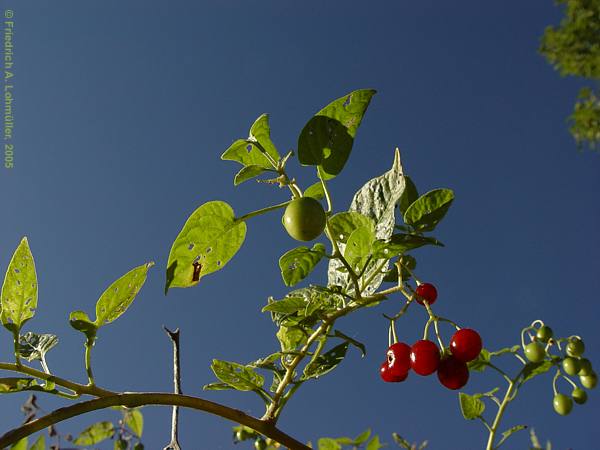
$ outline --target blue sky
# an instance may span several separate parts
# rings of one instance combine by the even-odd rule
[[[294,148],[303,124],[326,103],[358,88],[377,88],[344,173],[331,184],[336,210],[346,210],[353,194],[365,181],[389,169],[395,146],[401,149],[404,167],[422,192],[439,186],[454,189],[457,199],[436,235],[447,247],[417,250],[419,275],[439,286],[438,312],[479,330],[490,349],[518,343],[520,328],[541,318],[562,335],[580,334],[586,340],[588,357],[600,362],[598,316],[600,155],[577,152],[565,123],[581,81],[560,78],[536,51],[543,28],[561,17],[552,2],[366,2],[120,1],[87,2],[56,0],[52,2],[3,0],[1,6],[15,10],[15,168],[0,172],[3,205],[0,226],[0,269],[4,271],[21,237],[27,235],[36,261],[40,289],[38,313],[25,330],[58,334],[62,342],[48,357],[49,367],[62,376],[84,381],[82,339],[66,322],[70,311],[81,308],[92,314],[97,298],[112,281],[143,261],[157,261],[143,289],[127,314],[101,331],[93,354],[97,383],[116,390],[171,390],[170,344],[160,326],[182,329],[183,391],[262,415],[262,407],[251,393],[201,391],[202,386],[214,379],[209,367],[212,358],[244,362],[277,350],[274,325],[260,310],[268,297],[286,294],[277,266],[279,256],[296,245],[281,228],[279,212],[250,221],[246,242],[233,261],[192,289],[176,289],[163,296],[164,271],[170,246],[189,214],[206,200],[225,199],[239,214],[287,199],[287,192],[251,182],[236,188],[231,182],[238,166],[218,158],[234,139],[245,136],[254,119],[264,112],[270,113],[273,140],[281,152]],[[338,323],[341,330],[368,345],[365,359],[353,351],[335,372],[299,390],[279,422],[282,429],[303,440],[357,434],[369,426],[388,443],[394,430],[412,440],[429,440],[432,450],[484,448],[483,426],[462,419],[455,393],[443,389],[435,379],[413,376],[400,386],[383,384],[377,372],[387,347],[387,324],[380,314],[396,312],[401,300],[394,299]],[[550,373],[525,386],[504,424],[529,424],[558,448],[591,449],[600,438],[595,419],[600,412],[597,392],[565,419],[553,413]],[[181,440],[185,448],[231,449],[230,422],[189,411],[182,411]],[[147,449],[161,448],[168,443],[170,409],[145,408]],[[22,420],[18,408],[26,396],[2,396],[0,410],[4,430]],[[426,316],[416,309],[397,325],[401,340],[416,341]],[[60,431],[76,433],[93,421],[115,418],[115,412],[105,411],[60,424]],[[494,387],[500,379],[474,374],[466,392]],[[313,171],[292,163],[291,171],[305,187],[311,182]],[[10,334],[3,332],[0,360],[11,360]],[[40,404],[48,411],[64,402],[41,396]],[[524,432],[505,448],[526,448]]]

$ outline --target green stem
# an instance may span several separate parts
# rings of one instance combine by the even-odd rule
[[[125,406],[130,408],[147,405],[181,406],[210,413],[249,427],[283,445],[292,450],[308,450],[309,447],[288,435],[274,426],[274,424],[250,416],[241,411],[196,397],[170,393],[150,393],[124,393],[82,402],[63,408],[58,409],[46,415],[5,433],[0,439],[0,448],[5,448],[34,433],[65,420],[93,411],[104,409],[114,406]]]
[[[508,405],[515,397],[511,395],[516,386],[515,380],[510,380],[507,390],[501,403],[498,409],[497,413],[489,431],[489,434],[487,443],[486,450],[495,450],[494,443],[499,426],[503,415]]]
[[[264,208],[251,212],[237,218],[235,219],[239,222],[244,221],[251,218],[274,210],[283,208],[287,206],[291,201],[287,201],[282,203]]]
[[[94,342],[95,338],[87,338],[85,345],[85,366],[88,379],[88,386],[94,386],[95,384],[94,378],[91,365],[91,352],[93,345],[94,347]]]
[[[321,182],[328,207],[326,212],[329,213],[332,211],[332,203],[329,191],[328,190],[326,183],[324,179],[321,175],[319,169],[317,169],[317,175],[319,178]]]

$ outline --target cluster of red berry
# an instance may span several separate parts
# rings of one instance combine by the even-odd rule
[[[453,390],[462,388],[467,382],[469,377],[468,362],[478,358],[482,348],[482,341],[480,336],[475,330],[464,328],[456,331],[451,339],[449,348],[440,350],[435,343],[427,339],[419,340],[411,346],[403,342],[396,342],[388,348],[386,361],[381,364],[380,375],[385,382],[401,382],[407,379],[410,369],[422,376],[428,376],[437,371],[438,378],[442,385]],[[426,302],[429,306],[437,300],[437,290],[431,283],[422,283],[417,287],[415,300],[420,304]]]

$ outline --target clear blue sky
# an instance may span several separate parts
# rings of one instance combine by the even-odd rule
[[[278,213],[251,220],[245,245],[230,264],[192,289],[175,289],[163,296],[164,271],[170,246],[189,214],[204,201],[223,198],[241,213],[287,199],[287,192],[251,182],[236,188],[231,184],[237,166],[218,157],[263,112],[270,113],[273,138],[281,152],[296,146],[297,135],[306,121],[326,103],[356,88],[377,88],[345,172],[331,184],[337,210],[346,209],[354,192],[367,180],[389,169],[396,145],[401,148],[404,166],[422,192],[438,186],[455,189],[455,203],[436,235],[447,247],[417,251],[420,276],[439,285],[438,312],[480,331],[487,347],[494,349],[517,343],[520,329],[540,317],[562,335],[581,334],[586,340],[589,356],[600,367],[598,305],[600,154],[577,152],[565,124],[580,81],[560,78],[536,51],[543,28],[561,17],[551,1],[455,2],[247,1],[30,1],[2,0],[2,6],[15,10],[15,169],[1,171],[0,269],[3,273],[20,238],[27,235],[35,257],[40,287],[38,312],[25,330],[58,333],[62,342],[48,357],[50,367],[60,375],[84,381],[82,338],[66,323],[70,310],[81,309],[93,313],[95,301],[110,283],[131,268],[151,259],[157,263],[129,313],[101,331],[93,354],[97,383],[116,390],[171,390],[171,346],[160,326],[182,328],[183,390],[260,415],[263,407],[251,393],[201,391],[202,386],[214,379],[209,367],[212,358],[244,362],[273,352],[278,346],[269,316],[259,312],[268,297],[286,294],[277,266],[278,256],[296,245],[282,230]],[[387,346],[387,325],[380,313],[397,311],[400,300],[392,301],[339,322],[340,329],[368,345],[365,359],[354,350],[335,372],[301,389],[280,420],[281,427],[304,441],[324,436],[355,435],[369,426],[388,443],[394,430],[412,440],[428,439],[433,450],[481,449],[485,438],[481,424],[463,421],[455,393],[443,389],[435,379],[412,376],[406,384],[383,384],[377,374]],[[593,391],[587,404],[564,419],[553,412],[550,373],[522,391],[504,424],[531,424],[558,449],[594,450],[599,440],[600,393]],[[181,440],[185,449],[231,449],[230,422],[194,412],[182,411]],[[145,408],[147,449],[161,448],[169,441],[169,408]],[[0,407],[2,431],[21,421],[18,409],[26,395],[2,396]],[[416,341],[426,317],[416,310],[398,324],[401,339]],[[112,410],[60,424],[60,431],[77,433],[92,421],[117,417]],[[466,390],[473,393],[496,385],[498,378],[474,375]],[[1,335],[0,360],[10,359],[10,334]],[[313,174],[294,163],[292,171],[304,186]],[[40,404],[48,411],[64,402],[40,395]],[[505,448],[527,448],[525,432]]]

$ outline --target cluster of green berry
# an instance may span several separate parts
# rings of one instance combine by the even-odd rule
[[[566,415],[570,413],[573,407],[573,403],[584,404],[587,400],[587,392],[578,386],[568,376],[578,376],[580,384],[587,389],[592,389],[596,387],[598,381],[598,377],[589,359],[583,357],[585,346],[583,340],[577,336],[555,339],[553,331],[549,326],[542,324],[535,330],[535,323],[523,331],[524,333],[532,329],[537,332],[531,337],[532,341],[523,347],[526,358],[533,363],[541,363],[549,358],[552,363],[561,366],[562,372],[558,367],[553,383],[554,394],[553,405],[556,412],[561,415]],[[570,396],[558,392],[556,385],[557,380],[562,377],[572,385],[573,390]],[[550,348],[555,345],[559,348],[560,356],[550,354]],[[563,350],[562,343],[566,343]]]
[[[465,386],[469,378],[469,371],[467,363],[477,358],[482,350],[482,341],[478,332],[472,329],[458,327],[451,321],[433,315],[430,307],[437,299],[437,290],[432,283],[418,283],[415,293],[415,300],[426,307],[430,316],[426,327],[424,339],[417,341],[411,346],[403,342],[398,342],[393,331],[394,343],[389,346],[387,353],[387,359],[380,365],[380,376],[386,382],[401,382],[407,379],[410,370],[422,376],[427,376],[436,372],[440,383],[448,389],[456,390]],[[457,330],[451,338],[449,348],[444,348],[439,335],[437,337],[441,347],[427,339],[427,332],[428,324],[432,322],[436,323],[436,336],[437,334],[437,322],[441,320],[454,324]],[[393,323],[389,326],[393,329]]]

